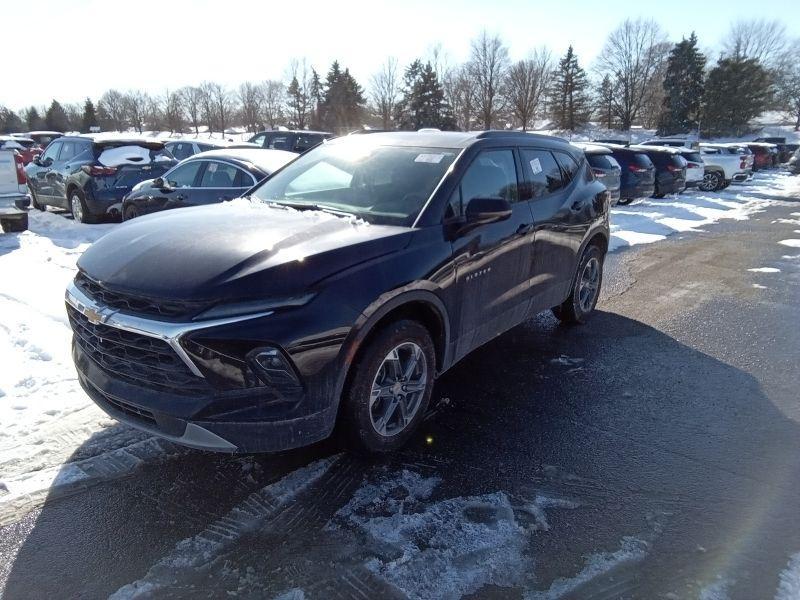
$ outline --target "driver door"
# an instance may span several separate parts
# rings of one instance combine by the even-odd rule
[[[39,164],[35,165],[35,177],[32,178],[31,183],[37,195],[42,203],[53,204],[54,200],[54,173],[52,172],[54,164],[57,159],[63,142],[57,141],[49,144],[45,151],[39,158]]]
[[[515,151],[509,148],[481,150],[464,173],[450,200],[448,210],[450,216],[463,217],[470,200],[474,198],[504,198],[512,205],[511,217],[501,221],[479,225],[456,233],[453,242],[453,254],[456,273],[456,295],[459,307],[455,355],[456,361],[475,348],[524,320],[529,304],[529,275],[531,271],[533,232],[533,216],[528,202],[520,199],[519,189],[520,169]]]

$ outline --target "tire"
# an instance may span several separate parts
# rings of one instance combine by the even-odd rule
[[[123,208],[122,221],[127,221],[135,218],[139,216],[138,210],[134,204],[129,204]]]
[[[704,173],[703,180],[698,184],[698,188],[703,191],[709,192],[712,191],[718,191],[724,187],[724,177],[719,171],[709,171]]]
[[[86,204],[83,192],[78,188],[73,188],[69,194],[69,206],[74,220],[77,222],[89,224],[97,223],[99,220],[97,216],[89,212],[88,208]]]
[[[9,219],[4,219],[0,220],[0,227],[4,233],[13,233],[26,231],[28,228],[28,216],[26,212],[21,218]]]
[[[394,451],[403,446],[415,432],[423,419],[429,403],[435,372],[435,349],[428,330],[418,322],[410,320],[401,320],[388,325],[371,338],[363,348],[353,366],[349,382],[343,397],[342,425],[353,447],[358,451],[370,453],[382,453]],[[416,366],[406,381],[398,377],[395,367],[408,368],[415,353],[417,355]],[[421,388],[415,393],[405,393],[409,384]],[[381,389],[386,390],[373,401],[373,392]],[[397,359],[392,358],[394,352]]]
[[[630,204],[633,200],[633,198],[620,198],[617,203],[619,205],[626,205]]]
[[[591,245],[586,248],[581,258],[569,297],[560,305],[552,309],[553,314],[563,323],[580,324],[585,323],[593,312],[600,294],[602,282],[604,255],[600,248],[595,245]]]
[[[29,183],[28,188],[31,199],[31,206],[35,209],[41,211],[46,211],[46,205],[39,203],[35,192]]]

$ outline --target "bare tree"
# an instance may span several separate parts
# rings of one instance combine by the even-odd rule
[[[254,132],[258,131],[260,122],[261,108],[263,101],[262,86],[251,82],[243,82],[238,89],[238,98],[241,109],[241,117],[244,125],[249,132]]]
[[[155,131],[160,131],[166,128],[164,115],[167,96],[148,96],[145,106],[145,112],[144,119],[148,129]]]
[[[261,116],[261,120],[265,125],[271,129],[275,129],[281,122],[283,118],[283,110],[285,95],[285,89],[282,82],[274,80],[267,80],[262,85],[262,92],[263,100]]]
[[[781,70],[777,79],[777,100],[779,104],[786,112],[788,117],[792,119],[794,123],[794,131],[800,130],[800,40],[796,40],[789,54],[791,60],[788,61],[785,69]]]
[[[474,97],[478,120],[484,129],[491,129],[502,107],[502,87],[508,64],[508,51],[499,36],[495,35],[490,36],[485,30],[471,43],[471,55],[466,67],[474,89]]]
[[[475,93],[469,71],[466,65],[449,71],[442,81],[443,88],[447,102],[453,110],[457,128],[464,131],[472,130],[475,112]]]
[[[627,130],[637,118],[652,89],[653,79],[663,73],[662,66],[667,57],[669,46],[666,42],[666,35],[656,21],[639,18],[635,20],[627,19],[610,34],[598,58],[600,75],[609,75],[615,88],[614,111],[619,118],[622,128]]]
[[[369,94],[375,108],[377,114],[381,120],[383,129],[388,129],[392,128],[392,115],[400,94],[400,80],[398,68],[398,60],[394,57],[389,57],[381,67],[379,71],[370,78],[370,90]]]
[[[723,55],[731,57],[757,59],[766,68],[772,70],[778,70],[785,67],[791,56],[791,47],[786,32],[786,27],[778,20],[769,20],[761,19],[757,20],[745,19],[733,23],[723,43]]]
[[[215,89],[219,84],[207,81],[201,83],[199,87],[200,93],[200,110],[201,120],[205,122],[207,126],[209,135],[211,135],[216,127],[217,121],[216,105],[214,99]]]
[[[123,100],[128,122],[140,133],[142,133],[148,105],[150,101],[148,94],[140,90],[131,90],[125,94]]]
[[[311,84],[311,72],[305,58],[301,60],[293,59],[290,63],[287,73],[289,84],[285,92],[285,97],[290,120],[293,126],[298,129],[305,129],[310,116],[311,102],[310,88]]]
[[[529,58],[520,60],[512,64],[508,69],[505,86],[506,102],[512,116],[525,132],[529,128],[543,99],[549,84],[550,75],[552,68],[550,51],[543,46],[533,51]]]
[[[108,125],[116,131],[121,131],[125,128],[127,121],[127,112],[126,108],[125,95],[114,89],[110,89],[103,94],[99,101],[99,110],[107,116],[108,120]]]
[[[179,91],[181,102],[187,117],[192,126],[195,130],[195,135],[199,134],[199,126],[202,114],[203,94],[199,87],[188,86],[183,88]]]
[[[164,99],[164,123],[171,133],[182,131],[184,127],[185,119],[184,113],[185,97],[182,91],[166,91]]]

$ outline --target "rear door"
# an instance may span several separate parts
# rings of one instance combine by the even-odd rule
[[[197,160],[192,160],[183,163],[171,170],[164,178],[167,185],[163,189],[153,188],[150,202],[157,208],[176,208],[193,204],[193,197],[198,191],[199,182],[205,165],[205,161]]]
[[[191,204],[193,205],[218,203],[238,197],[255,184],[254,178],[249,173],[238,167],[226,162],[209,160],[205,165],[201,178],[199,188],[192,193]]]
[[[61,148],[58,156],[52,167],[52,192],[56,203],[67,209],[66,186],[66,181],[70,174],[77,168],[76,164],[80,159],[80,155],[86,150],[90,143],[79,140],[69,139],[61,140]]]
[[[45,151],[41,156],[39,165],[34,165],[32,172],[28,171],[30,182],[40,200],[45,203],[52,204],[54,199],[54,185],[52,171],[61,149],[62,142],[58,141],[54,141],[48,145]]]

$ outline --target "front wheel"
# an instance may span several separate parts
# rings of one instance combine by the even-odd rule
[[[410,320],[401,320],[387,326],[371,339],[363,349],[353,367],[353,372],[343,400],[343,423],[353,444],[360,450],[375,453],[394,451],[406,443],[418,427],[427,409],[433,385],[435,369],[435,349],[429,333],[420,323]]]
[[[135,218],[139,216],[137,207],[133,204],[129,204],[124,207],[123,213],[123,221],[127,221]]]
[[[593,311],[599,298],[602,281],[604,255],[598,246],[593,245],[586,248],[581,258],[576,278],[573,283],[570,295],[562,304],[552,309],[553,314],[564,323],[585,323]]]
[[[69,201],[70,210],[73,216],[73,219],[77,222],[91,224],[99,222],[96,216],[89,212],[82,193],[80,190],[76,189],[70,192]]]
[[[702,191],[710,192],[708,191],[717,191],[723,187],[723,176],[718,172],[712,171],[704,173],[703,179],[698,186]]]

